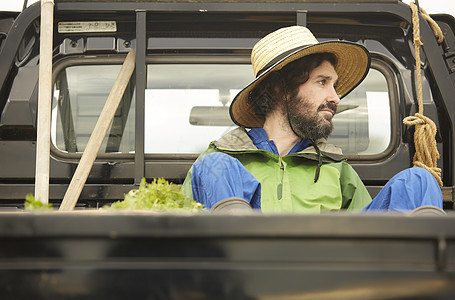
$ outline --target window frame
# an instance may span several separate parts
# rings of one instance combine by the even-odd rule
[[[376,161],[381,161],[392,155],[395,149],[399,146],[401,133],[400,132],[399,108],[398,83],[396,75],[391,65],[384,60],[382,56],[371,53],[372,58],[370,68],[377,70],[383,75],[386,81],[388,89],[390,110],[390,142],[386,149],[382,152],[377,154],[363,155],[344,155],[348,161],[354,161],[357,163],[370,163]]]
[[[175,55],[169,54],[164,55],[154,54],[146,56],[146,64],[191,64],[250,64],[250,58],[249,54],[239,55],[185,55],[179,54]],[[102,55],[98,56],[86,56],[68,57],[56,63],[53,70],[53,87],[58,76],[65,68],[73,66],[94,65],[100,64],[109,65],[121,65],[124,60],[124,56],[117,56]],[[188,160],[195,160],[200,154],[160,153],[144,153],[145,160],[167,160],[171,159]],[[135,153],[99,153],[97,156],[97,161],[134,161]],[[76,160],[81,158],[83,152],[74,153],[66,152],[60,149],[51,141],[51,151],[54,156],[67,160]]]

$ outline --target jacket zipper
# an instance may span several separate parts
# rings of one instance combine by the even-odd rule
[[[277,199],[280,200],[282,199],[283,187],[284,169],[284,165],[280,157],[280,170],[282,174],[281,181],[278,185],[277,188]]]

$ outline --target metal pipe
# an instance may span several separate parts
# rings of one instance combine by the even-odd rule
[[[23,11],[27,8],[28,2],[28,0],[24,0],[23,7],[22,11]]]
[[[135,112],[136,116],[135,129],[135,159],[134,182],[138,186],[144,176],[145,178],[145,160],[144,156],[145,132],[145,100],[146,78],[146,50],[147,46],[146,33],[146,10],[138,10],[136,13],[136,49],[137,53],[136,60],[136,108]]]

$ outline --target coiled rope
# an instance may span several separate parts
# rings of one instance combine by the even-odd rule
[[[419,12],[415,3],[409,3],[412,11],[413,34],[413,38],[415,50],[418,103],[418,112],[413,116],[409,116],[404,119],[403,123],[408,126],[415,126],[414,141],[416,151],[413,160],[414,167],[422,167],[429,171],[436,179],[442,188],[443,183],[441,177],[441,169],[437,167],[437,161],[440,156],[437,147],[435,138],[437,131],[437,127],[433,121],[423,115],[423,103],[420,58],[420,46],[424,44],[420,41]],[[435,21],[422,9],[421,10],[424,17],[429,23],[434,33],[438,38],[440,44],[443,40],[443,35],[441,30]]]

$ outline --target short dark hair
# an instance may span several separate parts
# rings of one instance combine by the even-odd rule
[[[280,70],[272,72],[257,85],[256,88],[251,91],[248,98],[248,103],[254,107],[256,115],[264,121],[266,117],[280,105],[282,99],[284,99],[284,91],[286,90],[288,94],[288,97],[294,97],[297,95],[299,86],[307,81],[312,71],[319,66],[325,61],[327,61],[335,67],[337,64],[337,57],[332,53],[325,53],[317,53],[306,56],[289,63]],[[285,88],[284,90],[283,84],[285,84]]]

